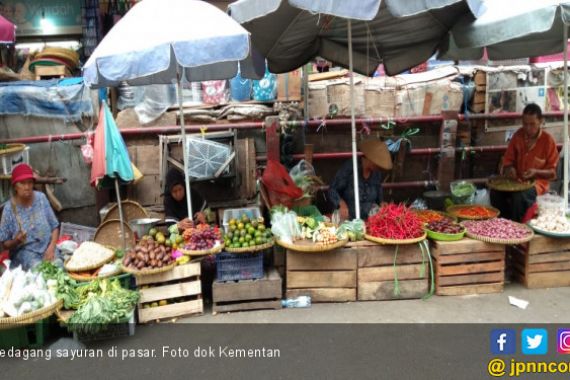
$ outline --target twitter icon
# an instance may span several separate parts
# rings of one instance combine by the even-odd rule
[[[523,329],[521,336],[522,340],[521,345],[522,349],[522,353],[526,355],[543,355],[547,354],[548,350],[548,332],[544,329]]]

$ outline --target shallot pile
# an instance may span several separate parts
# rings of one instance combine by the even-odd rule
[[[467,221],[462,223],[467,229],[469,233],[495,239],[518,239],[527,237],[531,232],[526,227],[503,218],[494,219],[479,221]]]
[[[448,219],[444,219],[440,221],[432,221],[426,225],[426,229],[434,232],[448,234],[456,234],[464,232],[464,227]]]

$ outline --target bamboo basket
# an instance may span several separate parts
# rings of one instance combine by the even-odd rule
[[[495,218],[499,216],[501,211],[493,207],[488,206],[474,205],[454,205],[456,206],[451,206],[446,210],[448,214],[463,220],[483,220]],[[469,207],[473,207],[471,206],[478,206],[483,207],[495,213],[494,214],[493,216],[478,217],[462,216],[457,213],[463,208]]]
[[[7,148],[3,149],[0,149],[0,155],[11,154],[23,151],[26,147],[26,145],[17,143],[15,144],[6,144]]]
[[[295,243],[291,243],[285,242],[281,240],[277,240],[276,243],[284,248],[298,252],[307,253],[322,253],[334,250],[342,247],[348,243],[348,239],[344,239],[337,242],[333,244],[329,244],[325,245],[306,240],[301,240]]]
[[[272,239],[271,241],[265,244],[261,245],[257,245],[252,247],[236,248],[232,248],[226,247],[225,250],[226,252],[235,253],[249,253],[261,251],[267,249],[268,249],[274,246],[274,240]]]
[[[525,243],[531,241],[534,237],[534,231],[529,227],[523,224],[515,223],[524,228],[528,231],[528,235],[526,237],[518,239],[505,239],[493,238],[475,234],[469,232],[468,228],[466,226],[466,236],[472,239],[478,240],[489,243],[495,244],[512,245],[516,245]]]
[[[220,253],[224,248],[224,244],[219,244],[219,245],[212,248],[208,250],[187,250],[182,248],[178,248],[178,252],[179,251],[185,255],[190,256],[205,256]]]
[[[129,200],[125,200],[121,202],[124,219],[127,222],[134,219],[138,219],[149,218],[148,212],[138,203],[134,201]],[[103,222],[114,219],[120,219],[119,213],[118,204],[114,204],[109,210],[105,216]]]
[[[14,317],[0,318],[0,330],[6,329],[10,329],[15,327],[19,327],[23,325],[33,324],[38,321],[46,318],[52,315],[57,310],[61,308],[63,304],[63,300],[59,300],[51,305],[23,315],[22,316]]]
[[[425,233],[421,236],[417,238],[411,239],[388,239],[376,237],[366,234],[364,236],[366,240],[385,245],[402,245],[413,244],[418,243],[426,239],[427,235],[427,233],[423,232]]]
[[[114,249],[118,248],[122,246],[121,230],[120,225],[120,220],[114,219],[106,221],[99,226],[96,231],[94,237],[94,241],[102,245],[110,247]],[[125,222],[123,222],[126,239],[126,250],[135,246],[135,236],[129,225]]]
[[[145,269],[139,270],[130,268],[123,265],[121,265],[122,269],[125,273],[129,273],[132,274],[137,277],[152,275],[168,272],[172,270],[177,264],[175,260],[174,260],[169,264],[165,266],[159,268]]]

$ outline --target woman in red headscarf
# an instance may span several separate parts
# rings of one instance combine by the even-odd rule
[[[14,168],[11,179],[13,190],[13,196],[4,206],[0,226],[0,239],[4,249],[9,250],[12,267],[20,265],[25,271],[33,268],[44,260],[53,261],[55,257],[56,243],[59,236],[59,223],[44,193],[34,191],[34,174],[31,167],[25,164],[21,164]]]

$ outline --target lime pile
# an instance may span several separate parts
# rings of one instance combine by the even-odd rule
[[[239,219],[232,218],[229,222],[229,230],[224,237],[225,246],[229,248],[245,248],[263,245],[271,241],[272,237],[271,231],[264,226],[264,219],[261,217],[250,220],[247,214],[242,214]]]

